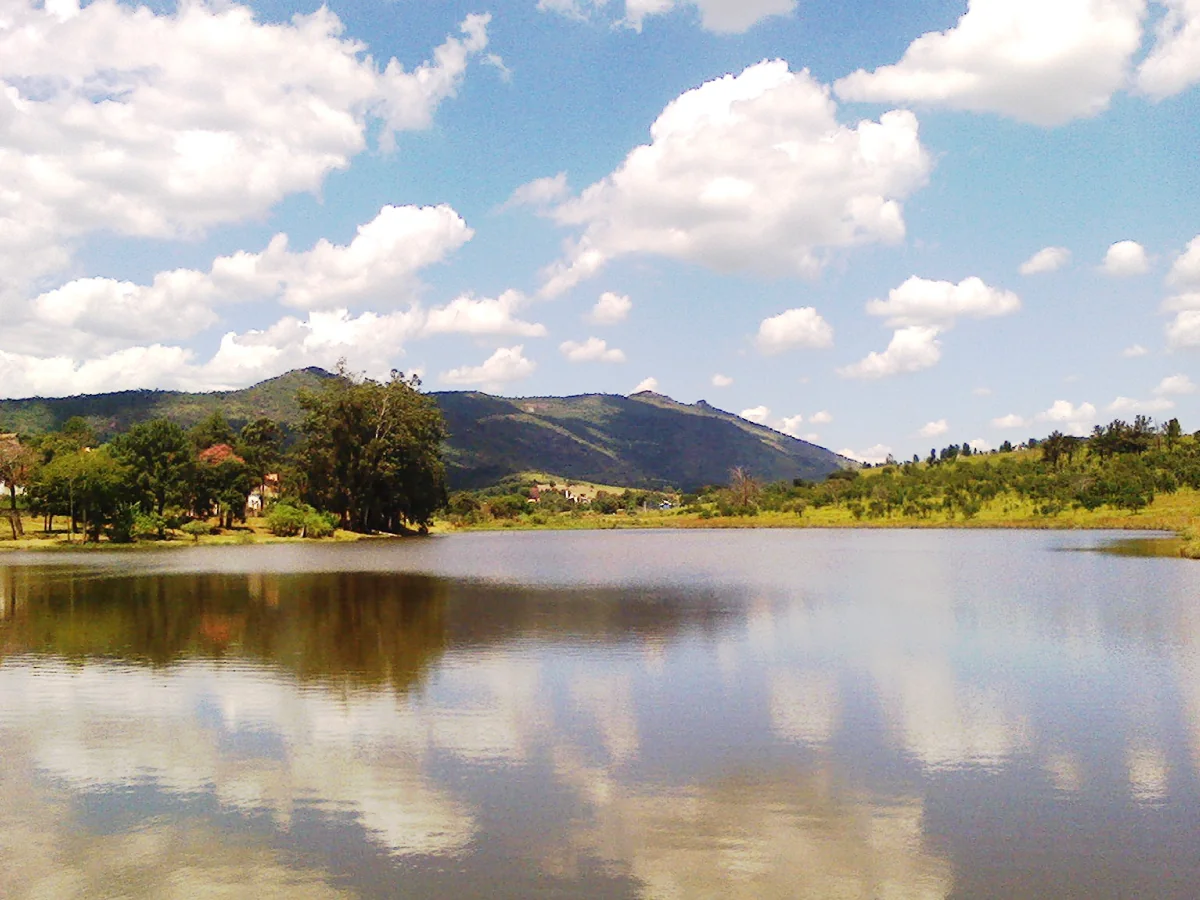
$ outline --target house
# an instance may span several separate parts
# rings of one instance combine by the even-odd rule
[[[280,476],[276,473],[269,473],[264,476],[264,483],[247,497],[247,508],[248,514],[256,515],[261,513],[267,500],[277,497],[280,491]]]

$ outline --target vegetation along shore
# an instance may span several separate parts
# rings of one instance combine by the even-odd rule
[[[1179,534],[1179,553],[1200,558],[1200,434],[1186,434],[1176,419],[1159,424],[1143,416],[1098,427],[1086,438],[1055,433],[981,454],[965,444],[930,450],[929,456],[859,468],[833,455],[804,457],[802,474],[778,479],[779,452],[764,476],[738,459],[742,444],[712,445],[704,471],[725,462],[723,483],[670,485],[651,475],[631,487],[541,471],[510,472],[479,488],[480,469],[463,462],[438,400],[398,372],[384,383],[343,371],[307,381],[279,408],[296,412],[279,420],[240,405],[229,418],[216,408],[186,429],[177,416],[136,419],[115,433],[102,417],[73,415],[54,428],[0,434],[0,481],[5,487],[0,548],[329,540],[467,530],[530,528],[861,527],[1082,528],[1164,530]],[[701,406],[698,415],[738,428],[729,415]],[[446,458],[458,452],[461,478],[448,480]],[[547,448],[545,460],[562,459],[561,448]],[[74,409],[86,411],[85,398],[72,398]],[[737,441],[756,432],[740,429]]]

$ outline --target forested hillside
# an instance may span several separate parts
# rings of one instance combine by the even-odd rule
[[[450,488],[481,488],[520,472],[537,471],[580,480],[645,488],[674,487],[686,490],[727,481],[730,469],[739,465],[763,481],[817,479],[854,463],[827,450],[755,424],[702,402],[687,406],[655,393],[509,399],[476,392],[431,393],[445,415],[448,437],[444,450]],[[303,415],[296,401],[297,392],[333,376],[322,369],[297,370],[243,390],[208,393],[132,391],[64,398],[0,400],[0,430],[32,435],[56,430],[73,417],[83,417],[102,442],[138,423],[164,417],[188,429],[218,411],[236,428],[266,416],[279,424],[288,443]]]

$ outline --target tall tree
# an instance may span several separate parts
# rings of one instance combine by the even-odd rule
[[[18,491],[28,487],[30,476],[33,470],[35,459],[32,450],[21,443],[16,434],[2,434],[0,438],[0,483],[7,487],[10,497],[10,510],[8,516],[12,535],[14,540],[23,534],[23,528],[17,502]]]
[[[446,501],[444,465],[440,454],[446,428],[435,400],[419,392],[420,380],[394,371],[386,384],[351,373],[340,363],[337,378],[326,380],[317,390],[301,391],[297,400],[306,414],[302,427],[305,438],[297,455],[297,464],[303,474],[310,503],[340,515],[343,527],[358,531],[399,531],[405,523],[427,526],[434,512]]]
[[[218,445],[232,445],[235,440],[235,434],[222,412],[217,410],[189,430],[189,436],[197,449],[202,450]]]
[[[192,443],[180,426],[166,419],[158,419],[135,425],[113,442],[114,455],[131,469],[132,486],[138,495],[137,499],[144,512],[162,515],[168,503],[183,505],[187,503],[192,486],[195,454]]]

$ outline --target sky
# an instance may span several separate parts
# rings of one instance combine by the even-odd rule
[[[491,0],[332,0],[328,3],[0,1],[0,397],[57,396],[138,388],[209,390],[243,387],[300,366],[337,364],[380,378],[393,369],[419,374],[426,390],[484,390],[512,397],[655,390],[684,402],[700,400],[868,462],[967,441],[980,449],[1142,414],[1200,429],[1200,0]]]

